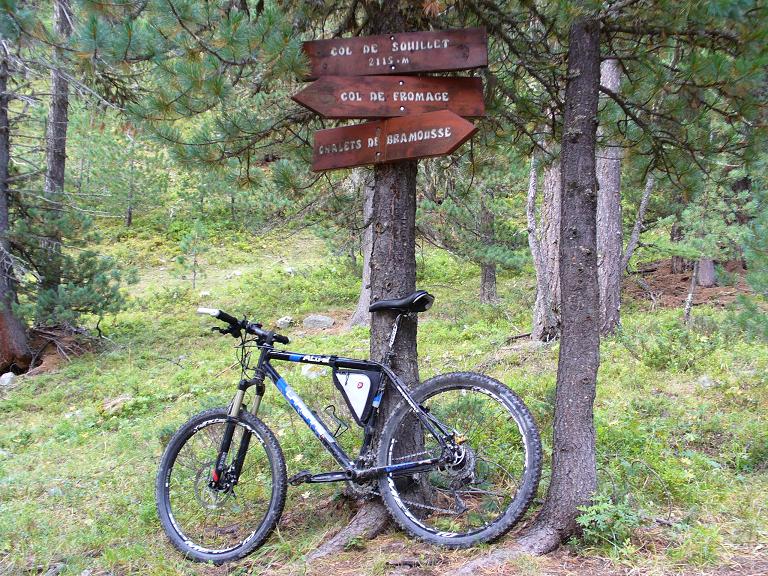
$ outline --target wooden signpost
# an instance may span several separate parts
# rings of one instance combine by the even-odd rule
[[[477,128],[463,117],[482,117],[485,112],[481,78],[403,76],[408,72],[440,72],[462,70],[487,66],[487,36],[483,27],[459,30],[399,33],[376,36],[309,41],[302,46],[309,59],[311,70],[307,79],[319,79],[292,97],[295,101],[327,118],[382,118],[376,121],[315,132],[312,169],[319,171],[451,154],[475,133]]]
[[[473,124],[450,111],[442,111],[411,115],[350,126],[322,130],[315,133],[312,169],[318,171],[389,162],[398,160],[430,157],[450,154],[470,138],[478,130]]]
[[[461,116],[468,117],[483,117],[485,112],[481,78],[476,77],[462,78],[422,77],[414,76],[373,76],[363,77],[327,76],[319,79],[292,97],[298,103],[327,118],[374,118],[400,116],[448,109]]]
[[[311,68],[307,80],[317,79],[321,76],[358,76],[400,74],[410,72],[442,72],[468,69],[487,66],[487,36],[484,28],[471,28],[458,30],[397,33],[375,36],[347,38],[338,38],[304,42],[303,48],[309,59]]]

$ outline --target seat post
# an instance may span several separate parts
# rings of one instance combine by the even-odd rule
[[[384,365],[389,365],[391,358],[393,354],[393,349],[399,327],[403,314],[399,313],[396,318],[392,328],[388,346],[388,350],[385,356],[384,361]]]

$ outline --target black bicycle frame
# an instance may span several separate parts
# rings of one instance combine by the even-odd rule
[[[273,360],[307,364],[324,365],[334,368],[343,368],[379,372],[383,373],[411,408],[425,427],[437,440],[445,452],[447,446],[446,439],[452,434],[432,418],[412,399],[405,385],[389,367],[377,362],[333,356],[316,355],[274,350],[271,345],[260,345],[261,351],[254,379],[241,381],[231,407],[227,425],[213,474],[213,484],[218,487],[232,440],[235,425],[234,420],[239,412],[245,392],[250,386],[257,385],[257,394],[254,405],[254,416],[264,392],[263,378],[268,376],[288,402],[326,449],[344,470],[315,474],[304,480],[308,482],[330,482],[348,480],[366,481],[387,473],[406,473],[421,468],[429,468],[441,462],[443,456],[378,467],[361,468],[349,457],[323,423],[269,362]],[[386,385],[384,381],[372,401],[374,410],[364,429],[364,437],[360,452],[361,457],[369,447],[373,436],[378,409]],[[239,476],[250,440],[250,434],[246,431],[243,436],[234,463],[235,479]]]

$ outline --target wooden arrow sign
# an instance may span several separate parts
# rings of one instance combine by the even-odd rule
[[[306,80],[312,80],[322,76],[399,74],[411,72],[433,72],[461,70],[487,66],[487,36],[484,28],[471,28],[458,30],[397,33],[376,36],[328,39],[304,42],[303,49],[310,61],[310,72]]]
[[[376,76],[360,77],[324,76],[291,98],[298,103],[323,116],[330,118],[367,118],[390,117],[448,109],[461,116],[468,117],[481,117],[485,112],[481,78],[450,78],[406,76]]]
[[[313,172],[364,165],[451,154],[474,134],[477,129],[474,125],[448,110],[394,118],[351,126],[322,130],[315,133],[312,168]]]

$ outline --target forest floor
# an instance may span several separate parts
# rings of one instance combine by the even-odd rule
[[[692,269],[677,273],[672,270],[672,263],[670,258],[658,261],[645,263],[635,272],[626,278],[623,284],[624,296],[642,303],[650,310],[658,308],[681,308],[689,295]],[[752,294],[751,290],[745,279],[745,271],[739,262],[733,261],[728,263],[722,268],[724,279],[727,283],[710,287],[697,286],[694,291],[693,306],[708,305],[723,307],[733,303],[740,294]]]
[[[445,574],[513,539],[514,533],[496,544],[463,551],[440,550],[414,541],[392,528],[370,542],[352,542],[342,554],[306,565],[304,557],[345,524],[355,511],[338,487],[329,484],[291,488],[280,527],[262,548],[241,562],[219,567],[188,563],[168,543],[157,520],[153,493],[157,461],[173,431],[196,411],[228,403],[237,380],[231,343],[207,331],[211,323],[194,315],[196,306],[210,306],[259,319],[269,326],[284,315],[294,316],[291,350],[368,357],[368,330],[341,327],[357,302],[359,276],[312,237],[300,236],[279,242],[246,240],[215,247],[205,257],[202,277],[195,289],[172,270],[173,250],[150,239],[114,244],[115,255],[138,265],[142,281],[131,288],[130,308],[100,324],[109,340],[81,356],[55,361],[0,393],[0,573],[93,576],[138,574],[181,575],[432,575]],[[694,575],[719,576],[768,574],[768,355],[765,344],[742,332],[734,321],[732,295],[746,291],[737,273],[733,285],[699,291],[693,328],[681,324],[681,287],[687,295],[688,280],[664,272],[664,262],[645,265],[643,278],[654,297],[630,278],[626,283],[621,333],[603,340],[595,414],[601,494],[605,499],[598,518],[607,528],[596,528],[545,558],[523,557],[486,573],[532,575]],[[526,401],[542,430],[546,469],[528,522],[547,492],[557,347],[509,338],[527,331],[535,281],[530,272],[499,274],[500,307],[477,305],[478,269],[430,248],[418,255],[418,285],[437,295],[434,307],[420,318],[419,347],[421,378],[456,370],[481,370],[507,384]],[[279,437],[291,475],[302,468],[331,469],[332,463],[276,394],[268,394],[260,414]],[[321,405],[338,400],[328,378],[314,379],[289,366],[283,376]],[[327,331],[304,329],[301,319],[314,312],[332,316],[337,324]],[[339,439],[349,451],[360,439],[351,431]]]

